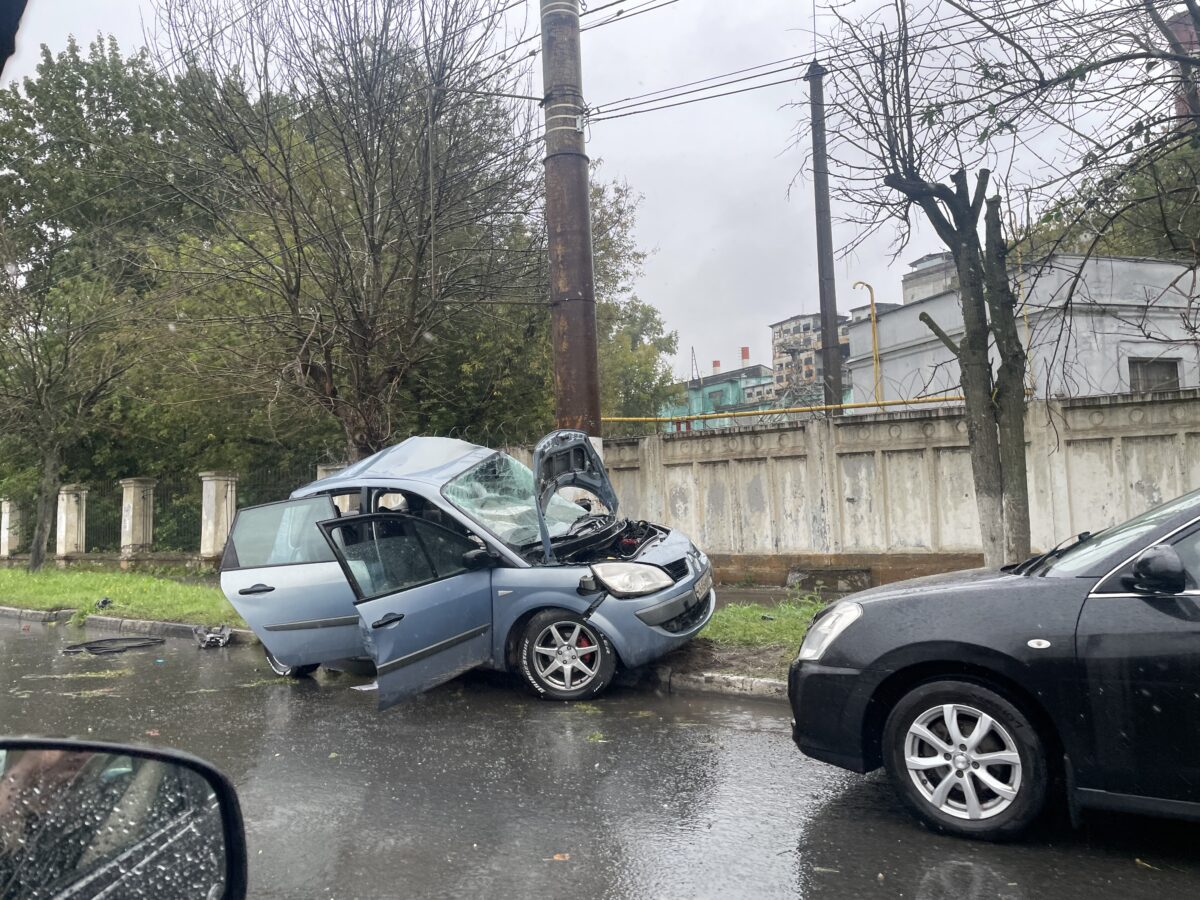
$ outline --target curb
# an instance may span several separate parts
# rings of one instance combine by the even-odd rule
[[[787,702],[787,684],[783,680],[718,673],[676,673],[664,666],[655,672],[660,685],[664,685],[668,693],[698,693],[740,697],[766,701]]]
[[[33,610],[4,606],[0,606],[0,618],[15,619],[20,621],[43,622],[49,622],[68,621],[74,613],[74,609],[50,610]]]
[[[195,626],[184,623],[122,618],[102,615],[88,615],[83,625],[120,633],[162,637],[192,638]],[[19,609],[0,605],[0,618],[16,619],[21,621],[50,622],[67,622],[77,610],[69,609],[49,611]],[[231,635],[230,643],[258,643],[251,630],[234,628]]]

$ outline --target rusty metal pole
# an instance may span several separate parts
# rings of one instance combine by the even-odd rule
[[[556,414],[557,426],[582,430],[595,437],[600,434],[600,402],[589,193],[589,162],[585,148],[580,43],[580,0],[541,0],[541,24],[544,86],[546,213],[548,233],[549,266]]]
[[[842,382],[842,364],[835,290],[834,265],[823,91],[823,78],[827,71],[815,59],[806,72],[805,80],[809,82],[813,148],[813,176],[815,200],[820,310],[821,320],[822,360],[825,406],[843,403]]]

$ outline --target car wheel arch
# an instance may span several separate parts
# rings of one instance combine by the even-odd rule
[[[882,735],[888,715],[897,702],[908,692],[922,684],[943,680],[955,680],[973,683],[998,693],[1024,713],[1036,729],[1048,751],[1047,763],[1056,776],[1062,773],[1065,750],[1059,730],[1042,702],[1012,678],[994,668],[974,662],[951,660],[932,660],[912,664],[894,672],[881,682],[871,696],[864,719],[862,740],[864,760],[868,771],[882,766]]]
[[[505,639],[504,650],[504,659],[505,669],[510,672],[516,672],[519,665],[520,655],[519,645],[528,623],[533,617],[547,610],[559,610],[579,616],[579,613],[566,607],[548,604],[533,607],[523,612],[515,619],[510,627]],[[619,668],[623,668],[624,664],[620,649],[609,630],[601,628],[601,630],[611,646],[616,657]]]

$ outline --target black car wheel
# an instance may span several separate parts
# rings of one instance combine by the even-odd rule
[[[927,824],[945,833],[999,841],[1016,836],[1035,820],[1044,806],[1049,784],[1048,769],[1042,741],[1027,717],[1013,704],[995,692],[970,682],[937,681],[915,687],[896,704],[886,722],[883,737],[884,763],[903,801]]]
[[[319,668],[319,664],[314,664],[294,666],[290,666],[281,662],[268,651],[264,647],[264,652],[269,666],[276,675],[283,677],[299,678],[308,677]]]
[[[575,700],[595,697],[609,685],[615,672],[616,656],[609,640],[595,626],[573,613],[563,610],[545,610],[530,618],[519,644],[519,669],[528,687],[539,697],[550,700]]]

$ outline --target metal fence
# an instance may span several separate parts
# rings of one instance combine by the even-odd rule
[[[294,466],[257,470],[240,475],[237,487],[237,499],[239,507],[252,506],[286,499],[293,490],[315,480],[315,466],[308,464]]]
[[[31,546],[35,524],[35,513],[34,504],[31,502],[22,509],[22,515],[20,520],[19,537],[20,552],[28,553]],[[51,511],[49,526],[49,536],[47,546],[47,554],[54,555],[56,546],[57,520],[57,508],[55,504]]]
[[[199,478],[194,475],[159,479],[154,490],[154,524],[151,550],[155,552],[195,553],[200,549],[202,497],[202,486]]]
[[[84,548],[87,553],[117,553],[121,546],[122,490],[118,481],[90,483],[86,503],[86,511]]]

